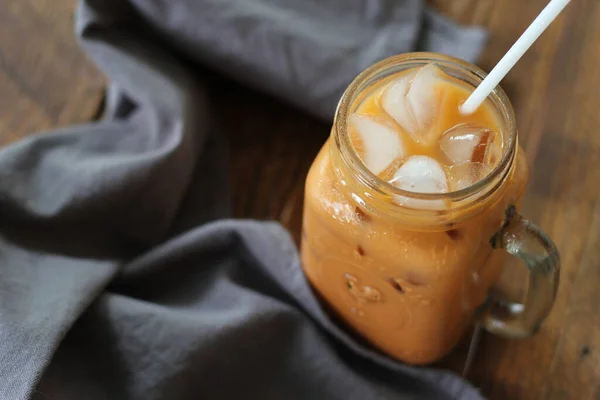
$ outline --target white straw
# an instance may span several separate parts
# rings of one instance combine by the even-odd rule
[[[568,4],[571,0],[551,0],[538,16],[505,55],[462,105],[460,108],[460,112],[467,115],[475,112],[492,91],[531,46]]]

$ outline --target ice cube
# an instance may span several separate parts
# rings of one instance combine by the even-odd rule
[[[441,137],[439,143],[442,150],[452,164],[456,164],[473,162],[474,163],[486,163],[488,160],[488,154],[495,136],[494,132],[489,129],[467,124],[460,124],[446,131]]]
[[[350,121],[351,125],[359,135],[363,145],[363,152],[361,158],[368,169],[375,174],[379,174],[389,167],[394,161],[405,156],[405,149],[398,132],[387,126],[385,124],[367,116],[355,114],[351,116]]]
[[[473,163],[466,163],[453,165],[448,168],[449,185],[451,190],[454,191],[460,190],[468,187],[487,176],[493,167],[479,162]]]
[[[419,143],[430,144],[436,139],[435,133],[429,129],[438,111],[442,98],[438,85],[443,78],[443,72],[433,64],[428,64],[415,73],[411,73],[394,82],[385,91],[382,97],[382,107],[399,125]]]
[[[436,160],[427,156],[420,155],[416,155],[408,158],[395,173],[394,178],[389,182],[401,189],[417,193],[448,193],[448,181],[444,170]],[[415,199],[404,196],[395,196],[395,200],[401,204],[414,208],[429,209],[443,209],[446,203],[442,200],[431,200]]]
[[[493,143],[492,143],[489,149],[488,156],[488,160],[487,160],[489,165],[494,166],[498,163],[502,156],[502,149],[499,144]]]

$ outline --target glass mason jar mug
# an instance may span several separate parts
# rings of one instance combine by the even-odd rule
[[[349,117],[376,84],[397,73],[433,62],[447,74],[474,87],[486,76],[482,70],[461,60],[437,54],[415,53],[391,57],[372,66],[360,74],[345,91],[338,106],[331,135],[312,164],[306,182],[302,244],[302,259],[305,275],[327,306],[350,327],[377,348],[395,358],[412,364],[426,364],[438,360],[450,351],[476,319],[490,332],[509,337],[525,337],[535,332],[552,308],[559,280],[559,255],[552,241],[535,226],[517,214],[528,178],[526,161],[518,140],[513,109],[501,88],[496,88],[485,102],[496,114],[504,146],[496,166],[486,177],[464,189],[444,194],[423,194],[404,191],[379,178],[368,170],[352,148],[348,126]],[[510,255],[520,258],[529,270],[528,292],[522,305],[490,296],[490,290],[499,277],[504,263]],[[415,203],[394,201],[398,196],[418,201],[443,201],[450,206],[438,210],[414,208]]]

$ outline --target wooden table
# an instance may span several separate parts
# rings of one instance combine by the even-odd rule
[[[596,0],[574,0],[566,12],[533,47],[511,73],[503,85],[511,98],[517,113],[522,143],[528,153],[532,174],[523,212],[553,237],[561,252],[563,264],[562,281],[554,309],[539,335],[523,341],[507,341],[487,335],[483,337],[468,378],[492,399],[600,399],[600,268],[598,260],[600,249],[600,159],[600,54],[600,3]],[[0,145],[38,131],[94,118],[101,100],[104,79],[85,58],[72,35],[71,21],[74,0],[5,0],[0,3]],[[278,220],[289,229],[298,241],[300,230],[304,179],[309,165],[329,131],[329,126],[271,99],[230,83],[225,85],[216,103],[219,112],[236,118],[224,118],[229,132],[233,132],[231,174],[235,195],[235,216]],[[434,0],[435,6],[463,21],[484,24],[491,30],[491,40],[479,64],[488,71],[545,4],[548,0]],[[459,349],[444,365],[458,369],[464,353]],[[262,165],[259,170],[247,165]]]

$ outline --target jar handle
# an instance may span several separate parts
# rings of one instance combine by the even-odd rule
[[[529,336],[537,332],[552,308],[558,288],[560,271],[560,260],[558,250],[550,238],[535,225],[517,213],[515,205],[507,207],[505,225],[490,240],[491,246],[495,249],[501,249],[522,260],[529,272],[529,281],[527,293],[524,304],[507,301],[490,295],[486,306],[482,308],[481,320],[483,325],[489,332],[511,338],[521,338]]]

